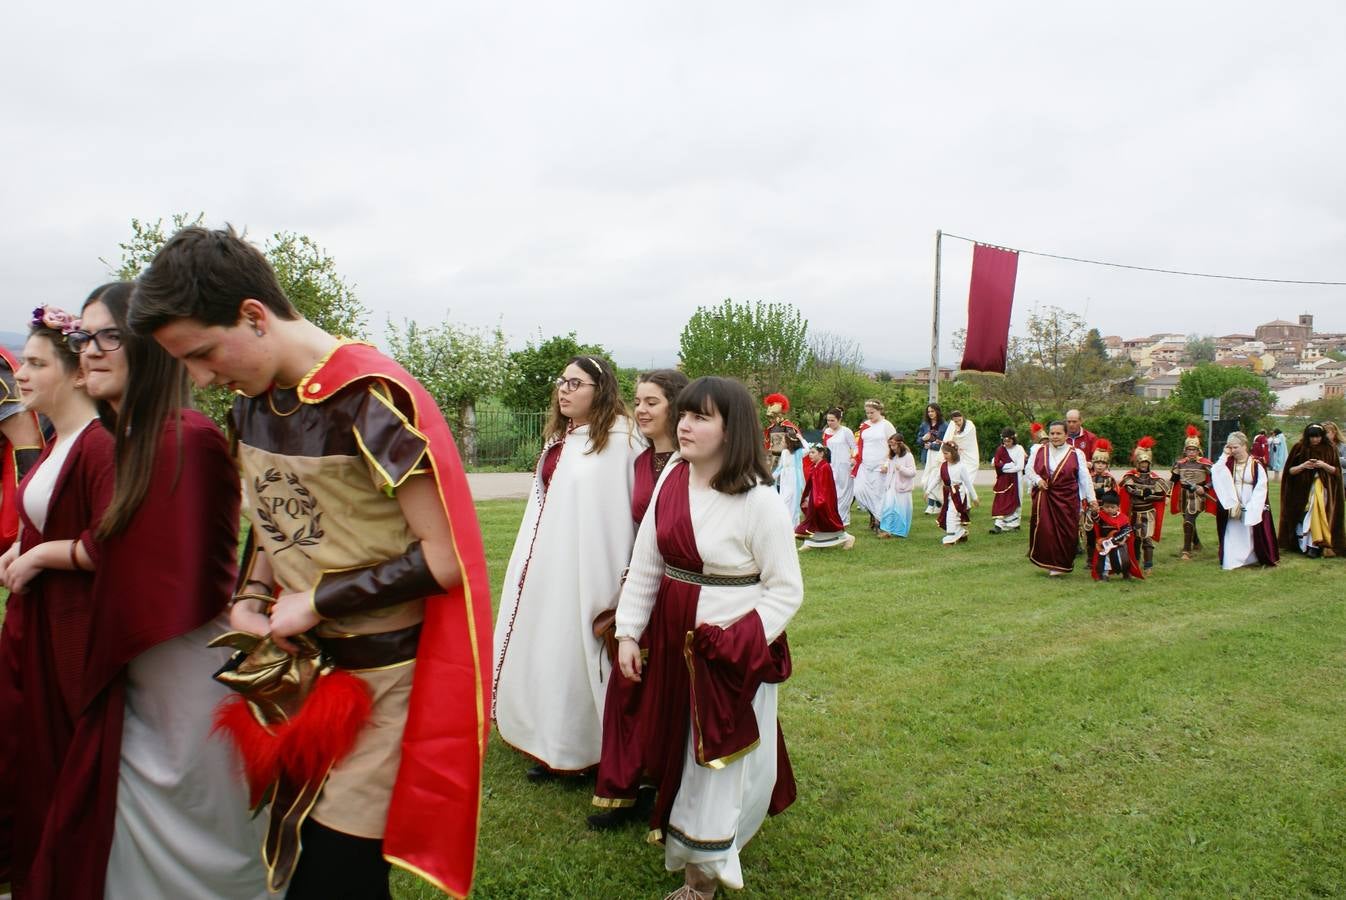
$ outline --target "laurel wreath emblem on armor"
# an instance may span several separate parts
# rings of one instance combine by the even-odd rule
[[[254,478],[254,489],[259,501],[255,509],[261,526],[273,542],[283,545],[271,550],[274,555],[296,546],[316,546],[324,535],[321,525],[322,513],[317,510],[317,502],[310,490],[304,486],[298,476],[292,473],[282,473],[274,468],[269,468],[261,475]],[[302,523],[290,533],[277,522],[273,509],[276,505],[261,502],[269,487],[283,480],[293,490],[295,507],[291,510],[289,501],[280,502],[279,506],[285,507],[292,517]]]

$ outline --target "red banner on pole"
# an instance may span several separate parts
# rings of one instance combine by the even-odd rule
[[[960,366],[961,370],[1005,373],[1008,339],[1018,260],[1017,252],[975,243],[968,306],[968,322],[963,359]]]

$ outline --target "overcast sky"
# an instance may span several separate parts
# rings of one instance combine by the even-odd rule
[[[368,3],[58,3],[7,3],[0,50],[2,330],[20,331],[36,302],[78,306],[128,234],[128,221],[197,210],[263,237],[281,228],[308,234],[329,250],[371,311],[377,334],[387,316],[502,326],[513,342],[573,330],[634,367],[675,361],[679,329],[696,307],[728,298],[793,302],[817,329],[859,341],[869,367],[908,368],[928,359],[935,229],[1006,245],[1153,266],[1271,277],[1346,281],[1346,5],[1334,0],[1279,6],[1262,2],[1017,3],[771,2]],[[1036,303],[1078,310],[1105,333],[1250,331],[1259,322],[1313,311],[1319,330],[1346,331],[1346,289],[1245,284],[1148,275],[1027,257],[1020,260],[1015,329]],[[971,245],[945,241],[945,335],[965,323]]]

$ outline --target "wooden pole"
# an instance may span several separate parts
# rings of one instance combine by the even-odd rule
[[[933,403],[938,401],[939,359],[940,292],[942,230],[937,230],[936,235],[934,284],[932,320],[932,332],[931,355],[928,396],[928,402]]]

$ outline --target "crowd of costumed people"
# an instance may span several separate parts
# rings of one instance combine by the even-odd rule
[[[785,394],[758,400],[737,380],[660,369],[640,375],[632,397],[624,397],[610,360],[576,355],[558,372],[531,490],[493,614],[480,528],[456,445],[432,396],[398,364],[367,344],[332,337],[299,315],[263,254],[232,231],[189,227],[170,237],[138,280],[98,286],[75,315],[49,306],[34,311],[21,355],[1,354],[0,582],[9,592],[0,640],[0,878],[19,900],[142,898],[388,897],[391,867],[403,868],[455,897],[469,893],[475,869],[485,749],[491,727],[524,758],[527,781],[594,784],[587,826],[600,831],[640,824],[681,882],[669,896],[697,900],[745,885],[742,849],[797,793],[778,703],[792,669],[787,630],[805,597],[799,552],[853,548],[858,530],[888,542],[910,536],[918,486],[948,548],[969,542],[982,454],[974,421],[930,404],[910,443],[872,399],[853,431],[833,408],[816,443],[791,420]],[[990,535],[1028,532],[1028,559],[1058,577],[1085,557],[1095,578],[1146,578],[1165,527],[1182,527],[1182,558],[1200,556],[1202,518],[1213,517],[1221,566],[1275,565],[1281,552],[1333,557],[1343,548],[1342,435],[1333,423],[1311,424],[1291,448],[1282,434],[1231,434],[1213,462],[1193,428],[1168,476],[1155,472],[1152,438],[1129,450],[1130,470],[1115,480],[1111,442],[1090,433],[1074,410],[1027,437],[1005,428],[991,457]],[[235,391],[225,433],[191,406],[191,383]],[[1275,479],[1282,480],[1279,529],[1266,499]]]

